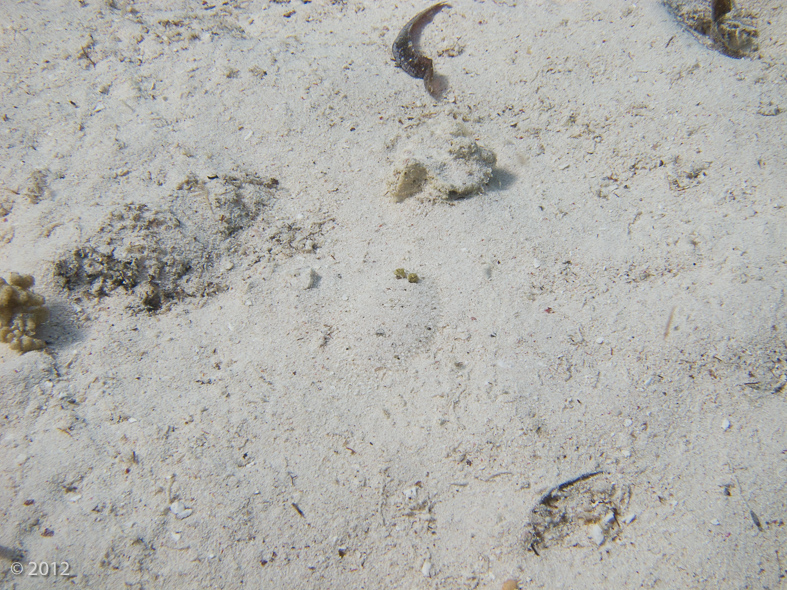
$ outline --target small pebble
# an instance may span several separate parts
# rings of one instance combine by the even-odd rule
[[[728,419],[724,419],[722,423],[722,428],[725,432],[726,431],[731,427],[731,424],[729,420]]]
[[[636,521],[636,514],[632,513],[624,517],[623,521],[625,525],[631,524],[635,519]]]
[[[184,519],[192,515],[193,511],[192,509],[186,508],[182,501],[176,501],[171,504],[169,508],[172,513],[179,519]]]
[[[600,337],[596,339],[596,343],[599,344],[603,344],[604,342],[604,338],[602,337]]]
[[[711,524],[715,526],[719,526],[721,524],[719,520],[718,519],[714,519],[710,521],[710,525]]]
[[[509,579],[504,582],[502,586],[502,590],[518,590],[519,588],[518,580],[513,579]]]
[[[431,576],[432,565],[430,561],[426,560],[423,565],[421,569],[421,571],[424,577],[428,578],[432,577]]]
[[[604,533],[602,529],[598,524],[595,524],[590,527],[589,536],[599,547],[605,542],[605,537]]]
[[[299,270],[296,274],[296,282],[298,287],[302,290],[308,290],[314,288],[316,285],[319,277],[313,268],[307,267]]]

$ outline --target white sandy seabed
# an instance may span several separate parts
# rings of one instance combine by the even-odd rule
[[[499,588],[509,579],[525,588],[778,588],[787,583],[787,308],[784,301],[787,270],[787,10],[783,3],[750,0],[757,17],[759,51],[750,58],[731,59],[703,43],[659,2],[456,0],[423,30],[422,48],[451,86],[439,102],[390,61],[390,47],[400,28],[426,3],[347,0],[156,2],[49,1],[0,4],[1,47],[0,274],[31,273],[51,310],[41,352],[0,351],[0,585],[4,588]],[[493,168],[484,189],[451,201],[433,181],[400,202],[389,195],[397,174],[417,157],[438,169],[453,152],[429,129],[446,123]],[[74,577],[29,575],[40,562],[67,564]],[[419,275],[418,283],[394,277],[398,268]]]

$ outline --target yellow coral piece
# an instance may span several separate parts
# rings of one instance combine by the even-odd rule
[[[8,282],[12,285],[18,287],[23,290],[27,290],[34,285],[34,278],[30,275],[21,275],[17,273],[13,272],[10,275]]]
[[[35,282],[33,276],[11,273],[8,282],[0,277],[0,341],[7,343],[11,349],[22,353],[45,348],[46,344],[43,340],[35,337],[37,327],[49,318],[49,310],[44,306],[45,298],[30,291]]]

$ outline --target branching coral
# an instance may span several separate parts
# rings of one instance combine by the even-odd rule
[[[43,296],[35,294],[31,289],[34,284],[34,278],[29,275],[22,275],[12,272],[7,282],[0,277],[0,341],[8,343],[11,349],[24,353],[29,351],[43,349],[46,345],[44,341],[36,337],[36,331],[39,325],[45,322],[49,316],[49,311],[45,306],[45,300]]]

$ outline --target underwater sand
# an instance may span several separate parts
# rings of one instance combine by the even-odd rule
[[[391,61],[391,45],[402,26],[428,3],[343,1],[113,2],[4,2],[0,7],[0,275],[32,273],[52,315],[40,334],[49,347],[22,355],[0,346],[0,585],[4,588],[384,588],[497,589],[512,578],[523,588],[777,588],[787,573],[787,280],[787,8],[778,2],[747,2],[757,15],[759,52],[751,58],[727,58],[681,24],[660,1],[456,0],[423,29],[422,48],[451,87],[439,102]],[[397,203],[388,193],[398,166],[413,153],[449,153],[425,129],[441,119],[459,122],[469,143],[494,153],[496,162],[486,188],[455,200],[425,189]],[[32,563],[66,563],[74,578],[30,576]],[[395,278],[399,268],[418,275],[418,283]],[[559,489],[560,484],[597,470],[601,473]]]

